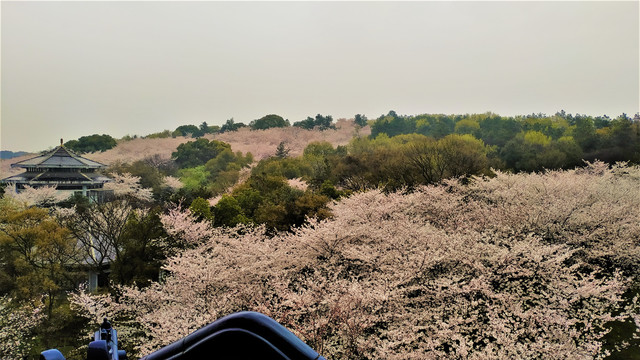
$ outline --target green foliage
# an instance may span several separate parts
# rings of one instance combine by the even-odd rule
[[[250,223],[250,219],[245,216],[243,210],[239,204],[238,200],[235,197],[225,194],[218,202],[214,208],[214,222],[216,226],[235,226],[239,224],[246,224]]]
[[[346,147],[339,146],[335,149],[332,144],[325,141],[310,142],[303,152],[303,160],[304,162],[310,170],[309,178],[309,182],[312,187],[317,188],[325,181],[331,178],[331,173],[335,163],[342,157],[346,155],[347,151]]]
[[[330,180],[325,180],[322,184],[319,191],[320,194],[326,196],[326,197],[331,199],[336,200],[345,195],[345,192],[343,191],[338,190]]]
[[[333,119],[331,115],[323,116],[319,114],[317,114],[315,118],[315,128],[319,129],[320,130],[335,129],[335,125],[333,125]]]
[[[507,167],[519,171],[540,171],[546,169],[559,169],[580,165],[582,157],[582,151],[573,138],[569,136],[562,137],[557,140],[552,140],[547,136],[537,131],[529,131],[518,134],[514,139],[509,141],[500,151],[502,157],[505,161]]]
[[[220,127],[216,125],[214,126],[210,126],[206,123],[208,122],[202,122],[199,128],[200,130],[203,134],[214,134],[220,131]]]
[[[277,175],[254,172],[245,183],[235,188],[231,195],[224,194],[214,208],[215,226],[233,226],[241,223],[246,224],[254,223],[265,224],[269,230],[287,231],[293,227],[300,226],[306,221],[306,217],[316,217],[323,219],[331,215],[327,207],[329,199],[327,196],[293,188],[286,183],[284,177]],[[290,159],[272,161],[267,162],[272,164]],[[263,165],[263,170],[271,167]]]
[[[262,201],[257,207],[254,213],[253,221],[257,223],[264,224],[271,229],[284,231],[288,230],[292,227],[302,225],[304,219],[300,217],[301,210],[296,207],[296,200],[305,193],[300,190],[295,189],[287,185],[283,178],[275,176],[266,175],[262,175],[251,176],[247,183],[249,187],[259,192]]]
[[[198,220],[203,221],[213,221],[214,217],[212,212],[211,207],[206,199],[200,197],[196,197],[190,204],[189,209],[192,214],[196,216]]]
[[[338,153],[332,144],[326,141],[315,141],[308,144],[303,151],[303,155],[305,158],[316,157],[324,157]]]
[[[572,128],[572,135],[575,140],[580,147],[586,152],[590,152],[596,148],[598,139],[597,140],[596,128],[593,119],[588,117],[584,117],[580,116],[575,119],[575,124]]]
[[[335,125],[333,125],[333,119],[331,115],[326,116],[320,115],[322,114],[317,114],[315,118],[308,117],[304,120],[294,123],[293,126],[302,128],[310,130],[317,129],[322,131],[329,129],[335,129]]]
[[[281,142],[280,142],[276,149],[275,157],[282,159],[287,158],[289,155],[290,149],[286,147],[286,145],[284,141],[283,141]]]
[[[376,138],[380,134],[384,133],[391,137],[402,134],[408,134],[416,132],[416,123],[413,119],[399,116],[392,110],[386,115],[384,115],[375,120],[371,125],[371,137]]]
[[[367,125],[368,124],[368,120],[366,116],[365,115],[357,114],[356,114],[354,118],[354,121],[356,125],[363,127]]]
[[[236,131],[241,128],[247,126],[243,123],[235,123],[233,118],[227,120],[225,124],[220,128],[219,132],[222,133],[232,131]]]
[[[89,198],[85,196],[80,193],[75,193],[65,200],[61,202],[56,205],[62,208],[71,208],[75,206],[79,207],[80,208],[85,208],[89,207],[91,202]]]
[[[554,145],[558,150],[564,154],[565,162],[558,168],[569,168],[581,165],[583,165],[582,156],[583,153],[581,148],[574,138],[570,136],[564,136],[559,138]]]
[[[0,204],[0,259],[0,295],[8,294],[19,301],[28,301],[39,298],[44,295],[47,308],[47,316],[50,318],[64,296],[64,291],[74,287],[78,274],[73,272],[69,266],[77,262],[78,253],[76,247],[76,241],[71,236],[69,230],[61,226],[54,218],[50,217],[48,210],[36,207],[23,208],[14,204],[8,199],[1,199]]]
[[[75,152],[80,153],[86,153],[100,151],[102,152],[111,149],[117,145],[117,141],[112,137],[105,134],[101,135],[95,134],[93,135],[80,137],[79,139],[75,140],[67,141],[64,145],[65,147],[70,149]]]
[[[443,154],[443,158],[445,170],[445,177],[459,177],[473,175],[478,175],[487,169],[488,162],[487,157],[488,150],[482,140],[477,139],[469,134],[461,135],[455,134],[451,134],[438,141],[438,146]]]
[[[128,135],[126,135],[119,139],[119,141],[130,141],[138,138],[138,136],[134,134],[133,136],[126,134]]]
[[[415,133],[421,134],[432,137],[437,139],[442,138],[449,134],[453,133],[455,128],[455,120],[453,116],[439,115],[421,115],[412,119],[415,123]]]
[[[201,137],[200,139],[181,144],[178,146],[176,151],[172,153],[172,157],[180,168],[190,168],[206,164],[210,160],[214,158],[219,154],[225,150],[230,150],[231,148],[229,144],[215,140],[210,141]]]
[[[81,351],[87,345],[86,338],[86,331],[87,320],[79,316],[71,307],[67,298],[61,298],[59,304],[53,309],[51,317],[45,318],[42,324],[35,328],[35,345],[32,349],[31,359],[38,359],[41,352],[45,349],[55,348],[61,351],[65,355],[67,360],[83,360],[86,356],[86,351]],[[74,289],[67,289],[70,291]]]
[[[140,178],[140,185],[145,188],[152,188],[154,195],[159,195],[164,181],[164,174],[156,167],[142,160],[138,160],[130,164],[126,163],[117,162],[111,165],[108,170],[109,174],[117,173],[118,174],[123,174],[127,173]]]
[[[280,116],[275,114],[269,114],[259,119],[251,121],[249,125],[252,130],[264,130],[264,129],[280,127],[281,128],[290,126],[289,121],[284,119]]]
[[[303,158],[313,169],[310,181],[310,185],[333,199],[341,196],[330,190],[327,184],[337,184],[338,188],[354,191],[358,191],[375,188],[381,188],[388,192],[406,188],[412,188],[420,184],[434,184],[445,178],[474,175],[488,173],[489,163],[489,155],[494,153],[493,148],[487,146],[480,140],[469,134],[450,134],[439,140],[419,134],[399,135],[391,138],[384,134],[380,134],[375,139],[365,138],[354,138],[346,149],[333,149],[330,145],[321,143],[312,144],[306,149]]]
[[[521,123],[520,123],[513,118],[503,118],[494,114],[486,114],[488,115],[479,121],[480,127],[479,138],[489,145],[495,145],[500,147],[504,146],[507,142],[515,137],[521,131],[522,127]]]
[[[492,167],[520,171],[532,171],[547,168],[568,168],[581,164],[577,159],[592,161],[600,159],[610,163],[622,161],[640,162],[640,121],[634,121],[624,114],[612,120],[605,116],[595,118],[581,114],[571,115],[561,111],[552,116],[539,113],[525,116],[503,117],[492,113],[464,115],[441,115],[425,114],[413,116],[401,116],[391,110],[387,115],[382,115],[371,124],[371,137],[376,138],[382,134],[393,137],[403,134],[419,133],[436,139],[443,138],[452,133],[472,135],[492,148],[488,155]],[[574,142],[567,142],[567,137],[572,137]]]
[[[238,170],[249,165],[252,161],[252,155],[249,153],[244,157],[241,152],[233,153],[230,148],[225,148],[215,157],[211,159],[205,164],[205,168],[209,171],[212,177],[218,176],[221,172],[231,170]]]
[[[208,183],[207,188],[214,194],[218,194],[223,192],[228,188],[232,186],[238,181],[240,172],[241,169],[249,166],[253,160],[251,153],[247,153],[244,157],[241,152],[234,153],[229,149],[225,149],[214,158],[210,160],[205,164],[205,168],[208,173]]]
[[[593,119],[594,127],[595,125],[596,129],[599,129],[610,126],[609,125],[611,120],[608,116],[604,115],[605,116],[600,116]]]
[[[310,117],[308,117],[304,120],[300,121],[294,123],[293,125],[294,127],[298,127],[309,130],[313,130],[315,123],[314,119]]]
[[[156,207],[146,213],[140,212],[133,212],[127,221],[123,235],[122,249],[119,258],[114,261],[111,266],[113,271],[112,276],[119,284],[125,284],[129,285],[134,283],[139,286],[146,286],[152,281],[157,281],[161,266],[161,262],[164,258],[164,252],[157,240],[167,237],[159,217],[162,212],[162,208]]]
[[[538,131],[534,131],[530,130],[530,131],[525,132],[523,136],[523,141],[530,145],[534,146],[543,147],[548,145],[551,141],[550,137],[549,137]]]
[[[183,198],[192,202],[196,197],[209,198],[215,196],[224,192],[238,181],[240,174],[240,170],[249,166],[253,161],[253,157],[250,152],[244,155],[240,152],[233,153],[227,143],[218,142],[214,140],[209,142],[205,139],[199,139],[195,142],[202,141],[202,146],[209,148],[201,151],[210,155],[217,153],[203,165],[180,169],[177,174],[184,185],[178,192],[176,198]],[[178,151],[182,150],[185,155],[194,151],[182,149],[178,146]],[[190,165],[196,162],[190,161]],[[203,143],[207,141],[207,146]]]
[[[455,124],[454,129],[455,133],[462,134],[470,134],[476,136],[479,134],[480,126],[477,120],[471,118],[467,118],[459,121]]]
[[[183,189],[187,191],[195,191],[202,188],[206,187],[208,182],[209,174],[204,165],[195,167],[183,169],[179,170],[178,174],[181,181],[184,185]]]
[[[312,174],[312,170],[308,162],[300,158],[285,158],[271,157],[273,158],[262,159],[252,170],[252,174],[256,175],[259,174],[266,174],[280,176],[287,179],[302,178],[310,176]]]
[[[293,217],[293,226],[301,226],[305,221],[307,217],[311,218],[324,219],[331,217],[332,215],[330,211],[326,205],[329,201],[329,197],[322,194],[317,194],[310,191],[306,191],[300,196],[296,197],[292,211],[290,212]]]
[[[193,138],[198,138],[204,136],[205,132],[200,128],[194,125],[182,125],[178,127],[177,127],[172,134],[173,137],[180,136],[190,136]]]
[[[264,202],[264,198],[259,191],[253,188],[246,184],[244,184],[236,188],[233,192],[233,196],[237,201],[243,212],[247,217],[251,218],[255,218],[255,213],[258,208]]]
[[[317,182],[321,184],[327,180],[330,180],[341,187],[355,191],[359,191],[373,188],[396,189],[404,187],[411,183],[411,173],[406,171],[406,158],[402,148],[406,145],[388,138],[385,134],[375,139],[354,139],[349,146],[349,152],[346,156],[330,157],[325,162],[328,168],[329,175],[324,178],[318,178]]]
[[[172,132],[169,130],[163,130],[165,131],[150,134],[144,137],[145,138],[153,139],[156,138],[168,138],[172,136]]]
[[[520,119],[524,131],[534,131],[539,132],[551,138],[556,139],[560,137],[569,131],[569,123],[565,118],[556,116],[552,117],[526,116],[528,117]]]

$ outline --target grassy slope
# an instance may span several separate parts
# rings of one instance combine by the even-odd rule
[[[352,120],[339,119],[336,124],[337,130],[317,131],[311,131],[293,127],[251,131],[247,128],[234,132],[206,136],[209,140],[214,139],[229,143],[234,151],[251,152],[256,160],[262,159],[273,155],[279,143],[283,141],[290,150],[290,155],[295,156],[300,155],[308,143],[315,141],[327,141],[335,145],[346,145],[355,135],[368,136],[371,130],[368,126],[357,131]],[[116,147],[104,152],[85,154],[85,157],[108,165],[116,161],[132,162],[156,155],[163,159],[169,159],[179,145],[193,139],[184,137],[153,139],[138,138],[128,141],[120,141]],[[22,172],[22,169],[11,169],[9,165],[35,156],[34,154],[30,154],[8,160],[0,160],[0,177],[4,178]]]

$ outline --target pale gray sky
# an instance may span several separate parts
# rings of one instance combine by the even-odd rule
[[[294,122],[319,113],[339,118],[362,113],[372,119],[392,109],[401,114],[495,112],[502,115],[566,112],[615,117],[621,113],[635,114],[639,109],[639,2],[616,2],[13,2],[1,1],[1,149],[36,151],[56,145],[60,138],[68,140],[96,133],[119,137],[129,134],[144,135],[185,124],[221,124],[231,117],[244,123],[274,112]]]

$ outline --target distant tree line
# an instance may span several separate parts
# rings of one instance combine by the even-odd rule
[[[0,159],[9,159],[21,156],[29,153],[22,151],[17,151],[17,152],[2,150],[4,151],[0,151]]]
[[[610,163],[621,161],[640,162],[640,117],[631,118],[625,114],[613,119],[606,116],[594,117],[580,114],[572,115],[561,111],[552,116],[541,114],[534,114],[525,116],[503,117],[492,113],[464,115],[425,114],[413,116],[401,116],[391,110],[388,114],[381,116],[371,123],[371,137],[375,138],[380,134],[385,134],[390,137],[403,134],[420,134],[439,139],[451,134],[470,134],[493,148],[498,157],[503,163],[500,168],[518,171],[538,171],[544,169],[570,168],[582,164],[582,160],[592,161],[597,159]]]
[[[324,116],[320,114],[316,114],[315,118],[308,117],[304,120],[294,123],[293,126],[298,127],[305,129],[311,130],[315,129],[320,130],[335,129],[335,125],[333,125],[333,119],[331,115]]]
[[[178,126],[174,131],[166,130],[144,136],[144,138],[165,138],[182,136],[186,137],[197,138],[203,137],[207,134],[212,134],[236,131],[242,128],[248,127],[252,130],[263,130],[271,128],[283,128],[292,126],[290,121],[276,114],[268,114],[258,119],[252,120],[248,125],[241,122],[236,122],[233,118],[227,119],[222,126],[212,125],[208,125],[206,121],[197,126],[192,124],[182,125]],[[331,115],[324,116],[319,114],[314,117],[316,118],[309,117],[301,121],[295,122],[293,126],[311,130],[315,129],[319,130],[336,129]],[[367,118],[363,115],[358,114],[355,118],[356,124],[363,126],[367,126]],[[131,140],[138,136],[127,136],[123,140]]]

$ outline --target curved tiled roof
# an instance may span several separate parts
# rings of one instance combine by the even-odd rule
[[[59,146],[47,153],[39,156],[12,164],[11,167],[34,168],[100,168],[107,166],[95,161],[87,159],[76,154],[63,146]]]

